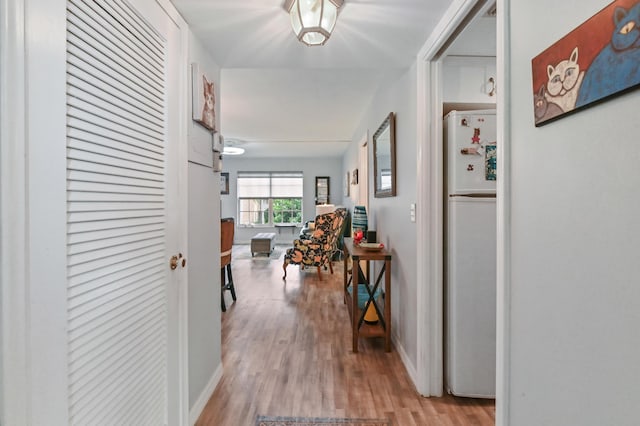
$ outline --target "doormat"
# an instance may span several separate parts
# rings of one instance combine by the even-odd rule
[[[258,416],[256,422],[256,426],[391,426],[390,420],[386,419],[373,419],[351,418],[314,418],[292,417],[280,417]]]

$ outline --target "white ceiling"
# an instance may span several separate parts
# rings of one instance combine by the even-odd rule
[[[297,41],[291,29],[289,16],[282,7],[285,0],[172,0],[197,37],[208,50],[216,63],[222,68],[220,104],[221,131],[226,140],[240,140],[246,150],[246,156],[288,156],[293,157],[314,155],[339,156],[344,152],[364,112],[381,83],[410,66],[416,60],[416,55],[450,4],[451,0],[346,0],[342,8],[333,34],[325,46],[308,47]]]
[[[221,118],[223,132],[226,140],[235,139],[247,142],[246,150],[248,155],[306,156],[319,154],[314,148],[320,148],[323,156],[340,156],[344,152],[363,113],[369,105],[375,92],[382,81],[391,71],[382,69],[290,69],[268,69],[227,69],[222,71]],[[279,142],[284,143],[285,150],[275,150],[273,144]],[[256,151],[265,144],[269,144],[264,150]]]

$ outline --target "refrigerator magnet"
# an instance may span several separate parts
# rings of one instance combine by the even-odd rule
[[[472,143],[475,144],[480,144],[480,128],[474,128],[474,133],[472,138],[471,139]]]
[[[464,147],[466,148],[462,148],[460,152],[464,155],[478,155],[478,148],[474,147]]]
[[[487,145],[485,152],[485,176],[486,180],[491,181],[496,181],[497,156],[496,145]]]

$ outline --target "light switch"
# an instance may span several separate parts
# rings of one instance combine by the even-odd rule
[[[213,172],[221,172],[222,170],[222,154],[219,152],[213,152],[213,163],[212,168]]]
[[[219,133],[216,132],[212,134],[212,150],[219,153],[223,152],[224,146],[224,140],[223,136]]]
[[[416,204],[414,203],[413,202],[410,206],[410,216],[411,222],[416,222]]]

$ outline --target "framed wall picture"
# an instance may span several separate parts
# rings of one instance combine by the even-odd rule
[[[322,204],[330,204],[330,177],[326,176],[317,176],[315,179],[316,192],[315,195],[315,205]]]
[[[224,195],[230,194],[229,193],[229,174],[228,172],[224,172],[220,174],[220,193]]]
[[[207,77],[201,68],[197,63],[192,63],[192,119],[211,131],[216,131],[215,98],[215,89],[213,80]]]
[[[638,21],[640,17],[640,0],[616,0],[611,3],[538,55],[532,61],[534,120],[536,126],[551,122],[568,114],[606,100],[640,86],[640,46],[638,42]]]

